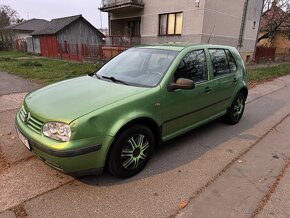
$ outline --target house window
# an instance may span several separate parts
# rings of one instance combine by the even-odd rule
[[[162,14],[160,15],[159,20],[159,35],[181,35],[182,31],[182,23],[183,13],[181,12],[177,12],[179,13]]]

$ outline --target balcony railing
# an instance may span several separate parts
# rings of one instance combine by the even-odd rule
[[[141,37],[136,37],[118,36],[109,36],[105,38],[105,45],[108,46],[124,46],[131,47],[133,46],[140,45],[141,41]]]
[[[102,4],[101,5],[100,10],[104,12],[124,11],[134,10],[139,9],[143,9],[144,7],[144,5],[143,0],[102,0]]]

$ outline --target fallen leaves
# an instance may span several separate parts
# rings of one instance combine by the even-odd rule
[[[180,208],[178,209],[183,209],[187,206],[187,202],[183,201],[180,202],[178,207]]]

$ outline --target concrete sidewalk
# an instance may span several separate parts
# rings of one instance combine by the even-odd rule
[[[2,95],[6,95],[14,93],[25,93],[37,88],[41,87],[40,86],[27,80],[11,74],[9,74],[5,72],[0,72],[0,96]]]
[[[281,181],[281,184],[276,184],[277,180],[284,176],[286,170],[289,179],[290,168],[288,168],[289,164],[290,150],[290,138],[289,134],[290,126],[290,119],[289,114],[270,130],[265,137],[256,144],[244,155],[243,155],[232,164],[229,169],[204,192],[196,198],[192,198],[187,208],[178,215],[184,217],[250,217],[256,215],[260,215],[260,217],[267,217],[271,216],[276,217],[290,217],[289,209],[290,203],[289,192],[288,188],[290,183],[288,179]],[[269,202],[270,206],[263,207],[269,203],[262,199],[266,198],[272,198],[271,195],[277,185],[281,185],[281,189],[287,191],[284,193],[281,191],[275,193],[274,201]]]

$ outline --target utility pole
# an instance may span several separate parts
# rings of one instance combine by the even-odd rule
[[[99,8],[100,14],[100,19],[101,29],[103,29],[102,22],[102,14],[101,10]],[[100,5],[100,8],[101,8],[102,5]],[[102,4],[102,3],[101,2],[101,4]]]
[[[101,29],[103,29],[102,20],[102,13],[101,15],[102,12],[100,10],[100,17]]]

